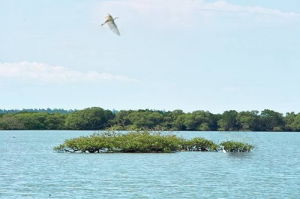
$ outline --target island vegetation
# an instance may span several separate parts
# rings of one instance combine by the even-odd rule
[[[77,152],[84,153],[150,153],[166,153],[182,151],[197,151],[208,152],[224,150],[227,152],[250,152],[253,148],[253,146],[245,143],[229,141],[221,143],[222,144],[218,145],[211,141],[204,138],[194,138],[189,140],[172,135],[165,135],[158,133],[150,133],[146,131],[140,132],[131,132],[123,134],[122,133],[108,132],[110,131],[98,134],[94,134],[90,136],[83,136],[78,138],[68,139],[62,144],[54,148],[55,151],[62,152],[68,152],[73,153]]]
[[[227,152],[247,152],[251,151],[254,147],[251,145],[246,143],[231,141],[227,141],[223,142],[219,145]]]
[[[150,110],[128,110],[116,111],[106,110],[96,107],[79,110],[47,109],[6,110],[0,110],[0,130],[102,130],[106,129],[115,130],[139,130],[194,131],[300,131],[300,113],[289,113],[283,114],[272,110],[254,111],[244,111],[238,112],[234,110],[230,110],[220,114],[215,114],[205,111],[184,112],[181,110],[168,111]]]

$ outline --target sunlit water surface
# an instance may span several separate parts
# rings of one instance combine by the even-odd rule
[[[135,198],[139,199],[144,198],[162,199],[175,198],[288,198],[300,199],[300,133],[227,132],[172,132],[185,138],[202,137],[210,139],[218,143],[228,140],[233,140],[245,142],[255,145],[255,150],[249,153],[235,154],[216,152],[185,152],[166,154],[79,154],[56,153],[51,149],[55,146],[62,143],[65,139],[92,134],[92,131],[0,131],[0,198],[6,199],[33,198],[41,199],[46,198],[79,198],[91,199],[100,198]]]

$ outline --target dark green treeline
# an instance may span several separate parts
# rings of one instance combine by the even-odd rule
[[[214,114],[207,111],[195,111],[190,113],[186,113],[181,110],[168,111],[146,110],[111,111],[96,107],[75,111],[66,111],[59,109],[44,109],[19,111],[15,111],[0,110],[0,130],[98,130],[102,129],[123,130],[162,130],[195,131],[214,131],[218,130],[223,131],[300,131],[300,113],[286,113],[285,115],[268,109],[261,111],[245,111],[239,112],[232,110],[226,111],[222,114]]]

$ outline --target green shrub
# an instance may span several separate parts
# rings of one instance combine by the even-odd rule
[[[217,151],[218,147],[218,145],[217,145],[211,141],[203,138],[194,138],[191,140],[186,141],[186,145],[185,146],[188,151]]]
[[[239,142],[231,141],[225,141],[227,142],[223,142],[219,145],[223,147],[226,152],[249,152],[255,147],[249,144]]]
[[[165,152],[175,152],[181,150],[182,144],[182,139],[172,135],[151,134],[148,132],[132,132],[125,134],[119,134],[106,132],[101,134],[95,134],[91,136],[82,137],[65,140],[64,144],[58,146],[53,149],[57,151],[68,152],[87,152],[91,153],[104,152],[111,152],[142,153]]]

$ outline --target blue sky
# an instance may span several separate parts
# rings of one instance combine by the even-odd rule
[[[205,0],[111,0],[104,1],[94,0],[65,0],[61,1],[45,0],[40,1],[0,0],[0,23],[2,27],[0,33],[0,109],[21,108],[54,108],[79,109],[94,106],[98,106],[108,109],[134,109],[145,108],[165,110],[183,109],[184,111],[207,110],[216,113],[231,109],[240,110],[261,110],[267,108],[283,112],[300,112],[300,94],[298,87],[300,80],[300,2],[295,0],[282,1],[278,0],[229,0],[225,1]],[[106,27],[100,27],[107,12],[119,17],[116,22],[121,33],[120,37],[116,36]]]

